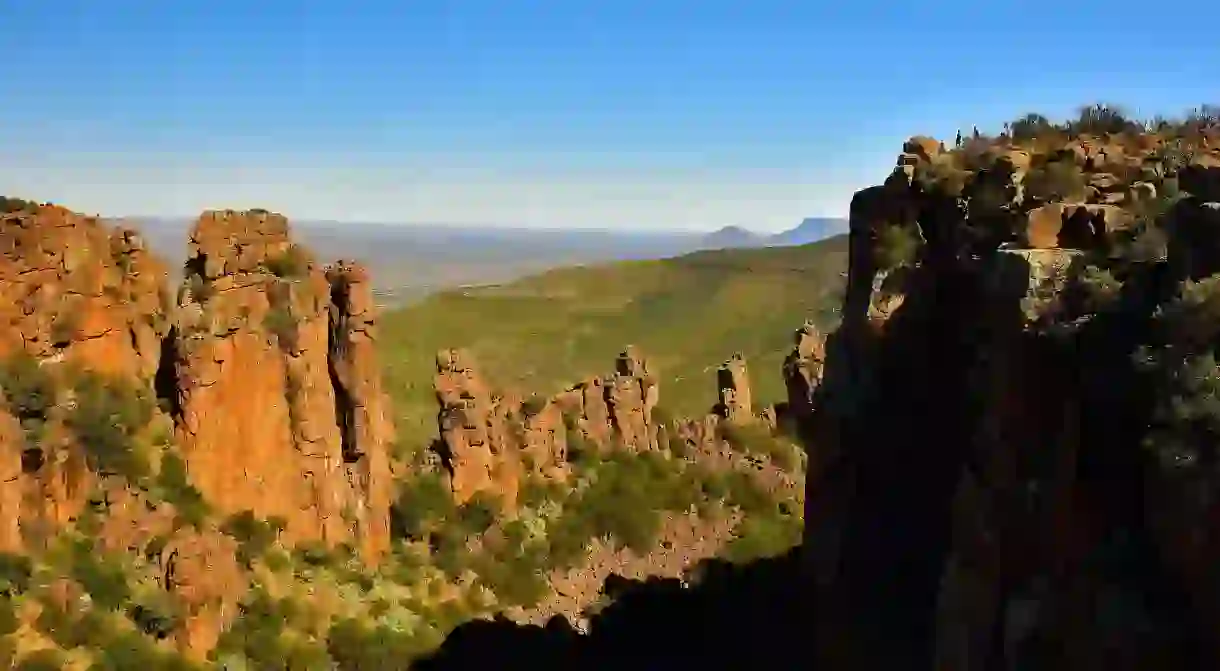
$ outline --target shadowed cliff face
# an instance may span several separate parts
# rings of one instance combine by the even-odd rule
[[[503,620],[474,622],[456,629],[437,653],[413,667],[426,671],[445,671],[476,668],[567,669],[698,669],[706,671],[760,668],[779,670],[811,668],[802,646],[803,627],[812,610],[791,587],[799,575],[795,552],[778,558],[761,560],[740,567],[714,561],[704,564],[690,583],[675,579],[632,581],[619,578],[607,580],[603,591],[615,601],[591,619],[587,633],[578,633],[562,618],[553,618],[545,627],[517,625]]]
[[[1146,343],[1157,343],[1156,315],[1184,277],[1202,278],[1216,271],[1211,236],[1197,223],[1211,212],[1208,175],[1220,144],[1207,137],[1182,175],[1195,188],[1162,216],[1148,213],[1167,202],[1154,194],[1176,187],[1177,170],[1161,163],[1162,140],[1082,137],[1062,151],[994,145],[963,169],[963,158],[913,138],[886,184],[860,191],[851,204],[850,267],[841,328],[827,342],[824,378],[807,425],[810,457],[806,499],[805,578],[820,615],[814,627],[817,661],[829,668],[945,669],[1194,667],[1202,661],[1198,642],[1213,635],[1217,620],[1194,594],[1209,593],[1212,572],[1196,568],[1214,555],[1205,541],[1184,552],[1181,539],[1206,527],[1212,508],[1187,515],[1148,454],[1157,398],[1133,361]],[[1047,201],[1046,173],[1073,174],[1081,202]],[[1156,236],[1169,236],[1169,255],[1148,252]]]

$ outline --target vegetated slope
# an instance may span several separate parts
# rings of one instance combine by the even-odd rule
[[[634,344],[647,354],[663,385],[662,405],[678,416],[699,416],[715,402],[715,388],[707,383],[715,367],[736,352],[744,353],[754,371],[755,399],[766,404],[783,398],[780,365],[791,346],[791,332],[807,318],[827,329],[834,322],[846,267],[846,237],[797,247],[705,251],[667,259],[559,269],[508,284],[441,293],[412,306],[384,314],[380,339],[387,383],[398,417],[401,443],[413,449],[434,435],[436,407],[431,384],[436,350],[448,347],[468,347],[494,385],[542,394],[551,393],[581,377],[599,373],[625,344]]]

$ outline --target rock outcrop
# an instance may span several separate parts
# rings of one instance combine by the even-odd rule
[[[513,429],[521,430],[519,425],[514,426],[519,405],[514,399],[494,395],[475,367],[470,354],[462,350],[444,350],[437,354],[437,372],[434,383],[439,409],[438,423],[443,449],[443,457],[450,476],[450,487],[457,501],[464,502],[480,491],[497,495],[510,509],[515,500],[523,466],[520,436],[512,435]]]
[[[283,542],[318,541],[328,545],[351,544],[373,563],[389,546],[390,445],[393,435],[373,348],[375,318],[367,278],[359,266],[341,263],[326,271],[290,239],[287,220],[268,212],[207,212],[196,223],[177,304],[168,290],[165,266],[146,249],[138,234],[53,205],[31,206],[0,216],[0,388],[0,552],[40,551],[71,526],[94,525],[100,552],[135,552],[161,566],[161,587],[183,606],[183,624],[172,636],[196,658],[206,654],[236,610],[248,576],[236,562],[236,541],[219,529],[227,516],[244,511],[283,523]]]
[[[147,251],[138,235],[127,229],[112,230],[94,218],[82,216],[55,205],[0,216],[0,358],[8,363],[2,383],[6,412],[0,413],[0,552],[43,543],[49,531],[78,516],[96,480],[80,438],[67,429],[69,393],[56,390],[73,386],[77,371],[86,370],[115,379],[115,384],[151,392],[151,381],[158,367],[161,340],[170,329],[164,267]]]
[[[530,473],[558,481],[566,478],[569,450],[574,446],[603,452],[618,449],[636,452],[657,449],[660,428],[651,416],[659,398],[659,388],[646,363],[634,348],[628,347],[615,361],[615,372],[604,377],[590,378],[550,398],[532,397],[524,400],[511,393],[495,393],[479,373],[469,351],[453,349],[441,351],[437,357],[437,374],[434,382],[439,408],[438,421],[442,456],[456,500],[463,502],[481,490],[512,504],[521,478]]]
[[[468,350],[444,350],[439,353],[434,384],[438,402],[439,449],[449,485],[457,502],[465,502],[481,491],[507,502],[514,501],[523,477],[539,477],[563,482],[570,474],[569,460],[585,449],[604,454],[619,450],[636,453],[672,449],[715,468],[734,468],[746,457],[726,439],[725,426],[755,425],[769,433],[775,429],[774,412],[753,413],[746,361],[740,354],[727,360],[719,370],[715,381],[722,400],[705,416],[691,419],[664,417],[655,412],[660,396],[658,381],[639,351],[629,346],[617,357],[613,374],[587,379],[549,398],[533,397],[522,400],[511,393],[495,393],[479,372]],[[811,341],[800,340],[795,354],[806,366],[812,365]]]
[[[719,391],[718,413],[730,422],[738,423],[754,421],[753,403],[746,361],[739,352],[723,364],[717,371],[717,380]]]
[[[782,374],[787,392],[787,412],[799,425],[811,421],[814,412],[816,393],[821,383],[825,356],[825,339],[815,325],[807,321],[794,334],[794,348],[784,360]]]
[[[788,373],[794,412],[816,405],[804,420],[810,445],[804,550],[810,597],[818,602],[816,658],[826,668],[946,669],[1015,668],[1065,669],[1211,668],[1220,657],[1215,645],[1220,611],[1201,596],[1220,584],[1218,572],[1201,567],[1218,557],[1210,530],[1216,507],[1196,505],[1148,455],[1181,444],[1154,434],[1176,421],[1171,413],[1154,420],[1156,367],[1165,365],[1155,352],[1182,352],[1183,343],[1157,350],[1163,304],[1177,291],[1203,291],[1182,280],[1206,278],[1220,269],[1214,235],[1194,224],[1210,217],[1208,172],[1220,157],[1218,137],[1200,134],[1186,160],[1166,137],[1129,134],[1016,144],[1002,139],[943,154],[918,137],[905,146],[895,171],[884,184],[858,192],[852,202],[848,285],[840,327],[826,342],[822,380],[808,405],[806,376]],[[1155,200],[1162,218],[1144,208]]]
[[[205,212],[194,228],[178,308],[179,317],[171,349],[175,368],[178,438],[192,480],[210,503],[228,515],[249,509],[261,517],[284,519],[286,541],[318,540],[330,545],[353,542],[376,555],[388,544],[388,445],[391,433],[372,355],[371,294],[361,270],[339,265],[328,276],[304,248],[291,242],[286,218],[266,212]]]

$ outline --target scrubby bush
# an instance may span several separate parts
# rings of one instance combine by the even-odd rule
[[[177,516],[191,526],[200,527],[210,513],[210,507],[199,491],[190,483],[185,462],[176,452],[167,452],[162,457],[157,480],[157,488],[164,500],[174,506]]]
[[[800,544],[803,528],[803,519],[798,515],[786,510],[772,515],[746,517],[734,531],[734,539],[726,546],[725,557],[731,562],[742,563],[764,558],[778,556]]]
[[[1029,170],[1023,180],[1026,197],[1043,202],[1076,202],[1084,199],[1087,183],[1083,171],[1071,160],[1057,160]]]
[[[0,639],[18,630],[20,626],[20,621],[17,615],[15,602],[10,597],[0,597]]]
[[[396,536],[418,540],[422,539],[432,530],[454,515],[456,510],[451,493],[438,474],[430,473],[423,473],[401,483],[399,488],[398,497],[391,509],[393,528]]]
[[[877,240],[874,249],[874,261],[879,269],[888,270],[915,263],[922,242],[918,232],[913,227],[901,225],[882,225],[877,233]]]
[[[501,503],[492,495],[486,492],[477,492],[457,509],[457,522],[468,534],[480,534],[486,532],[495,522],[502,508]]]
[[[1068,294],[1080,302],[1080,309],[1084,312],[1097,312],[1113,307],[1119,298],[1122,288],[1122,284],[1109,269],[1090,264],[1075,278]]]
[[[521,411],[525,417],[532,417],[540,413],[546,406],[548,402],[545,398],[535,395],[524,400],[521,405]]]
[[[695,492],[684,486],[675,464],[668,463],[663,457],[653,453],[633,454],[615,452],[607,456],[595,469],[590,485],[565,505],[565,514],[560,525],[569,527],[560,531],[572,537],[578,535],[575,530],[587,531],[585,538],[600,537],[609,539],[640,552],[650,549],[660,528],[660,512],[665,511],[682,511],[693,505]]]
[[[340,671],[398,671],[407,667],[412,660],[430,651],[430,641],[424,640],[422,646],[419,637],[384,626],[371,627],[353,619],[344,619],[332,624],[327,639],[327,651]]]
[[[229,517],[220,529],[239,542],[238,559],[249,567],[256,559],[264,555],[274,544],[285,525],[281,518],[272,521],[257,519],[252,511],[246,510]]]
[[[35,358],[24,353],[19,353],[10,357],[0,365],[0,386],[7,409],[21,423],[27,447],[37,447],[41,441],[43,431],[49,410],[56,403],[56,390],[54,382]]]
[[[1140,132],[1144,129],[1142,124],[1127,117],[1126,113],[1120,106],[1109,103],[1098,103],[1078,109],[1077,117],[1068,124],[1068,130],[1074,134],[1089,134],[1093,135],[1116,134],[1127,132]]]
[[[331,668],[332,661],[328,655],[325,643],[298,632],[294,635],[285,635],[293,626],[301,612],[290,599],[273,599],[262,589],[254,589],[241,605],[240,615],[220,638],[214,657],[219,658],[229,655],[238,655],[250,661],[256,669],[268,668],[307,671]]]
[[[1220,372],[1215,353],[1215,344],[1220,333],[1220,274],[1201,280],[1184,282],[1176,298],[1160,310],[1156,316],[1156,343],[1137,352],[1136,363],[1148,377],[1155,398],[1150,428],[1144,442],[1166,472],[1197,475],[1216,461],[1216,447],[1220,442]]]
[[[37,202],[8,196],[0,196],[0,214],[9,214],[25,212],[28,213],[35,213],[39,210],[39,206]]]
[[[67,659],[62,652],[52,649],[39,649],[24,656],[18,664],[14,667],[14,671],[61,671],[66,667]]]
[[[1028,142],[1056,129],[1054,124],[1046,117],[1037,113],[1029,113],[1010,123],[1011,138],[1019,142]]]
[[[29,589],[33,568],[31,560],[27,556],[0,552],[0,599],[7,599],[23,593]]]
[[[77,539],[71,542],[69,550],[71,577],[77,581],[91,597],[93,603],[104,609],[119,611],[132,595],[124,566],[117,559],[100,554],[89,539]]]
[[[544,549],[521,546],[510,552],[482,556],[474,561],[472,567],[478,577],[478,582],[496,595],[502,605],[516,605],[527,608],[537,605],[546,594],[548,586],[544,575],[549,563]]]
[[[150,471],[147,455],[142,452],[136,436],[151,420],[156,405],[149,391],[128,384],[124,381],[87,373],[81,375],[75,386],[76,403],[67,418],[67,424],[81,443],[91,468],[99,473],[121,475],[134,482],[140,481],[149,475]]]
[[[799,464],[794,445],[776,435],[767,426],[760,423],[740,424],[722,422],[718,428],[719,437],[735,449],[745,453],[767,457],[785,471],[794,471]]]
[[[310,263],[308,252],[298,244],[292,243],[282,254],[268,259],[266,263],[268,271],[277,277],[289,279],[302,277],[308,274]]]
[[[295,337],[298,324],[296,318],[288,305],[280,304],[271,306],[265,314],[263,320],[263,326],[266,331],[276,337],[282,347],[290,347]]]

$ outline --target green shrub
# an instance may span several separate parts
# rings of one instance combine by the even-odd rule
[[[524,400],[521,406],[521,412],[527,417],[531,417],[540,413],[546,406],[548,402],[545,398],[537,396],[532,396]]]
[[[251,565],[255,559],[261,557],[273,546],[284,527],[282,520],[270,521],[258,519],[252,511],[246,510],[228,517],[220,529],[239,542],[238,559],[247,566]]]
[[[797,469],[799,462],[795,446],[774,434],[768,427],[760,423],[740,424],[723,422],[718,426],[719,437],[736,450],[749,454],[767,457],[783,470],[791,472]]]
[[[90,596],[93,602],[102,608],[112,610],[120,610],[130,597],[131,592],[123,565],[113,558],[100,554],[91,541],[87,539],[73,541],[70,552],[71,564],[71,575],[85,590]]]
[[[799,545],[802,539],[803,521],[799,515],[778,513],[771,515],[747,516],[734,531],[734,537],[725,549],[725,556],[730,562],[743,563],[778,556]]]
[[[67,424],[81,443],[90,467],[99,473],[121,475],[133,482],[139,482],[151,474],[146,454],[141,453],[136,435],[151,421],[155,408],[155,402],[148,390],[132,386],[123,381],[85,372],[75,383],[76,403],[67,418]]]
[[[1125,111],[1119,106],[1109,103],[1097,103],[1079,109],[1077,118],[1068,124],[1069,131],[1074,134],[1089,134],[1094,135],[1117,134],[1127,132],[1143,132],[1143,125],[1128,118]]]
[[[292,553],[293,558],[298,562],[305,565],[315,567],[334,567],[340,564],[339,558],[335,552],[321,541],[309,540],[300,543],[293,548]]]
[[[917,259],[921,243],[918,233],[908,226],[894,225],[882,225],[877,233],[877,240],[874,249],[874,260],[878,268],[885,270],[891,270],[903,265],[913,265]]]
[[[14,671],[62,671],[65,667],[67,661],[63,653],[53,649],[40,649],[25,656],[16,666]]]
[[[597,460],[598,448],[589,441],[577,427],[567,427],[565,435],[567,454],[567,461],[573,464],[581,464],[588,460]]]
[[[467,545],[468,539],[467,533],[459,525],[449,524],[438,528],[428,535],[428,540],[434,565],[449,576],[454,577],[460,576],[467,568],[471,558]]]
[[[259,669],[286,669],[292,671],[309,671],[331,668],[332,663],[324,642],[301,636],[283,636],[284,631],[292,627],[301,614],[299,607],[289,599],[275,600],[259,588],[252,591],[241,605],[241,614],[222,636],[213,655],[217,658],[235,654],[243,656]]]
[[[19,420],[27,432],[27,444],[33,446],[37,444],[36,434],[46,420],[47,414],[56,401],[55,383],[35,358],[24,353],[20,353],[10,357],[0,365],[0,385],[8,411]]]
[[[265,314],[263,320],[263,326],[266,331],[276,337],[282,347],[290,347],[294,340],[298,323],[289,306],[285,305],[272,305]]]
[[[1047,117],[1036,113],[1030,113],[1010,123],[1010,129],[1011,137],[1015,140],[1021,142],[1027,142],[1042,136],[1057,129]]]
[[[518,502],[521,506],[536,509],[548,501],[562,500],[566,492],[564,486],[560,483],[546,478],[528,477],[523,482],[518,495]]]
[[[734,470],[725,473],[725,482],[727,490],[726,503],[738,507],[747,515],[770,514],[776,509],[776,503],[768,492],[762,488],[754,477],[745,472]]]
[[[676,432],[672,432],[667,435],[666,447],[670,453],[677,457],[682,458],[690,456],[691,452],[690,446],[686,440],[675,433]]]
[[[310,263],[308,252],[298,244],[293,243],[281,254],[267,260],[266,265],[269,272],[280,278],[299,278],[308,274]]]
[[[593,537],[603,537],[640,552],[650,549],[660,528],[660,511],[673,508],[676,500],[672,486],[676,468],[650,452],[637,455],[615,452],[596,468],[596,477],[587,489],[565,507],[565,516],[574,515],[581,517],[575,528],[587,528]]]
[[[1075,280],[1073,288],[1074,292],[1078,294],[1081,301],[1083,310],[1087,312],[1098,312],[1109,308],[1116,304],[1120,297],[1122,284],[1110,270],[1090,264],[1086,266],[1082,272]]]
[[[481,534],[487,531],[495,522],[501,511],[501,504],[494,496],[486,492],[478,492],[458,508],[457,517],[457,523],[469,534]]]
[[[0,597],[0,638],[17,631],[21,624],[17,615],[15,603],[10,597]]]
[[[431,529],[456,515],[456,507],[453,501],[452,494],[439,475],[434,473],[425,473],[413,477],[400,485],[397,499],[392,507],[392,521],[396,535],[417,540],[422,539]]]
[[[1040,167],[1030,169],[1026,174],[1023,181],[1026,197],[1035,199],[1042,202],[1076,202],[1084,200],[1087,183],[1085,175],[1072,159],[1052,161]]]
[[[9,598],[22,594],[29,589],[33,568],[32,562],[27,556],[0,552],[0,599]]]
[[[90,671],[125,671],[129,669],[188,671],[197,667],[171,650],[163,650],[149,639],[133,632],[125,631],[115,631],[104,646],[99,647],[100,656]]]
[[[482,556],[475,561],[472,568],[479,577],[479,582],[494,593],[503,605],[518,605],[527,609],[538,604],[546,594],[548,586],[544,573],[547,567],[547,559],[541,551],[521,548],[517,552],[504,556]]]
[[[406,668],[412,660],[432,650],[427,647],[423,647],[415,636],[383,626],[369,627],[354,619],[344,619],[333,624],[328,632],[327,647],[330,657],[341,671],[399,671]]]
[[[37,213],[39,209],[38,202],[19,198],[4,196],[0,196],[0,214],[29,213]]]
[[[157,485],[163,499],[174,506],[176,514],[188,524],[198,528],[203,524],[210,512],[210,507],[199,491],[189,481],[186,465],[180,456],[174,452],[168,452],[163,455],[157,480]]]

